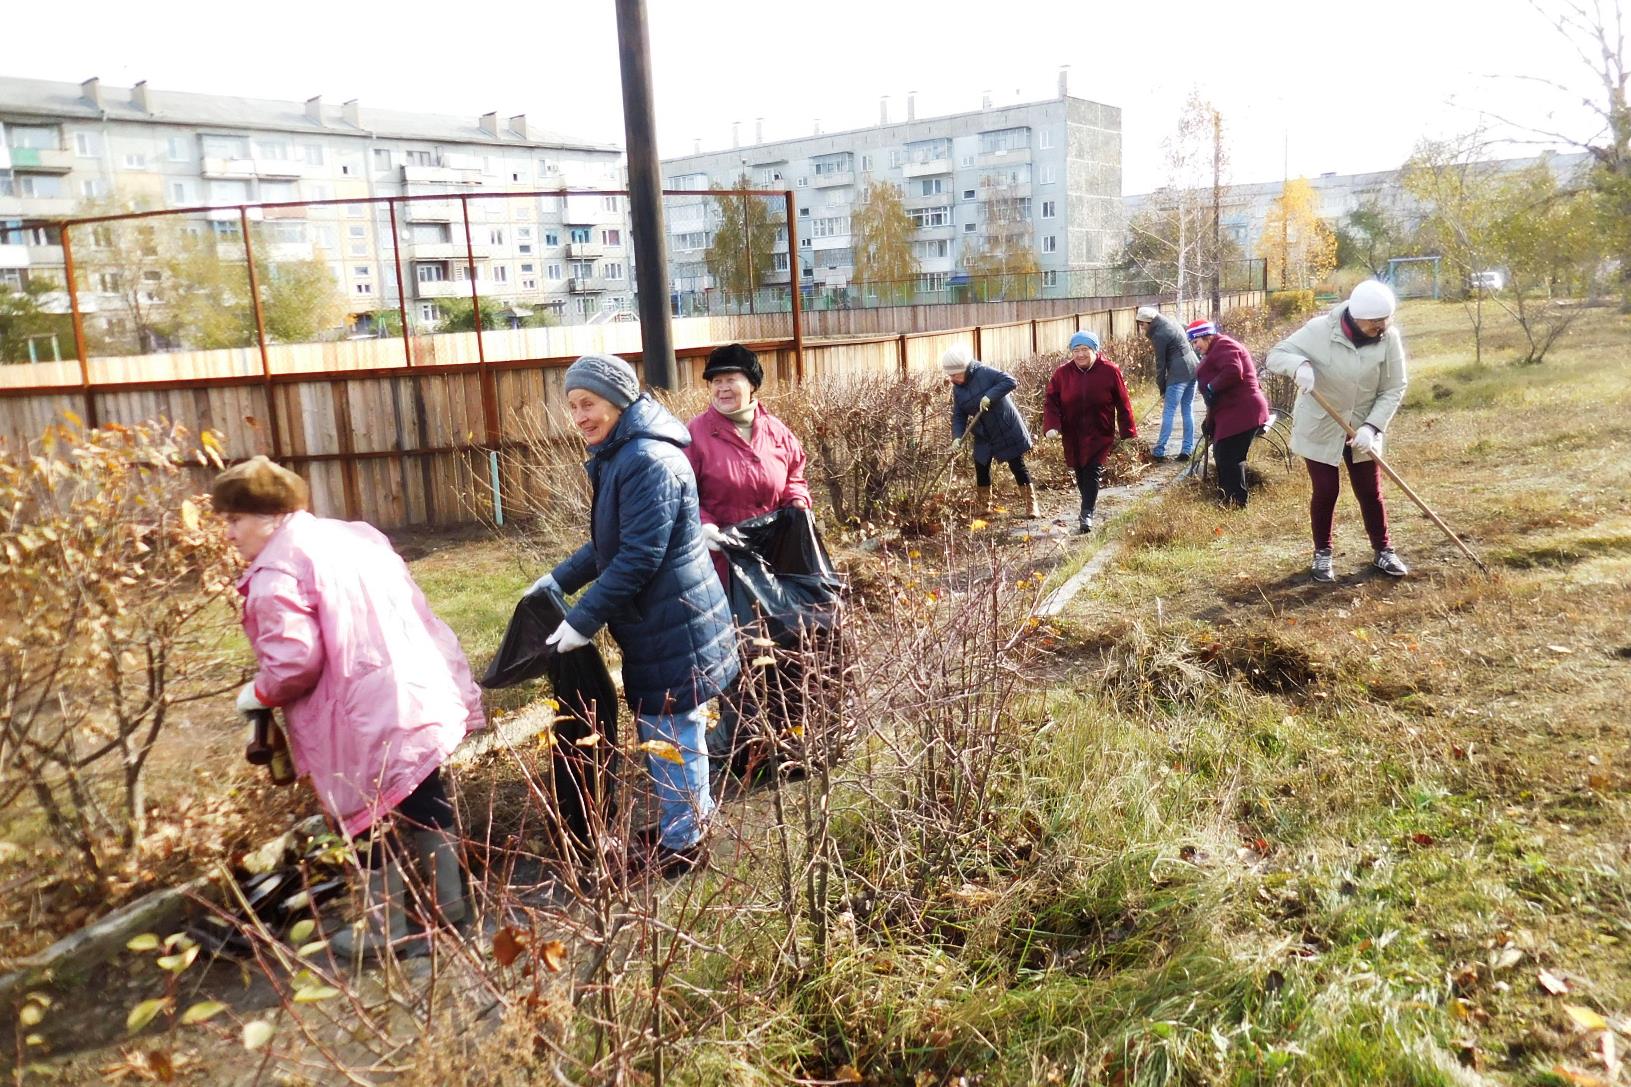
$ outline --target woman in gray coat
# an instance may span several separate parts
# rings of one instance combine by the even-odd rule
[[[1409,570],[1392,549],[1379,469],[1372,455],[1381,455],[1385,431],[1401,403],[1407,383],[1406,361],[1398,328],[1390,327],[1397,303],[1392,290],[1378,280],[1360,282],[1344,306],[1313,319],[1270,351],[1265,362],[1271,371],[1293,378],[1300,391],[1294,406],[1291,451],[1305,458],[1313,489],[1310,505],[1314,551],[1311,576],[1318,582],[1333,582],[1333,519],[1340,486],[1339,465],[1345,464],[1375,554],[1374,567],[1389,576],[1403,577]],[[1356,430],[1348,439],[1342,426],[1311,395],[1315,390]]]
[[[1158,461],[1164,460],[1176,417],[1181,411],[1182,421],[1181,449],[1176,459],[1187,462],[1195,446],[1193,401],[1196,389],[1196,373],[1199,361],[1184,331],[1174,319],[1161,314],[1154,306],[1142,306],[1135,311],[1135,323],[1141,326],[1152,343],[1157,385],[1163,399],[1162,424],[1151,455]]]
[[[1022,458],[1034,444],[1021,414],[1008,395],[1018,386],[1014,378],[1002,370],[975,361],[969,348],[960,344],[945,351],[940,363],[952,386],[952,431],[954,447],[971,428],[976,479],[975,515],[984,516],[991,512],[991,464],[994,459],[1008,465],[1022,494],[1027,518],[1040,516],[1032,481]]]

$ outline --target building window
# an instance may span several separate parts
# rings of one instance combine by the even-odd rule
[[[905,158],[905,152],[901,149],[892,149],[890,153],[890,168],[897,168],[901,165]]]
[[[441,316],[439,308],[435,303],[420,303],[418,312],[421,322],[425,324],[433,324],[439,321]]]
[[[562,266],[558,263],[549,263],[545,269],[545,275],[547,279],[554,280],[558,280],[562,278]]]
[[[308,143],[301,146],[301,155],[304,162],[311,165],[322,165],[324,161],[324,148],[319,144]]]
[[[843,236],[850,233],[850,222],[848,216],[837,216],[835,217],[817,218],[812,221],[813,236],[820,238]]]
[[[909,213],[916,229],[927,229],[952,225],[951,207],[944,205],[929,208],[909,209]]]
[[[829,176],[851,172],[853,168],[854,157],[849,151],[815,157],[812,161],[814,174],[818,177]]]
[[[797,179],[795,187],[802,188],[807,186],[807,177],[802,176]]]
[[[373,152],[374,165],[377,170],[390,170],[392,167],[392,154],[389,149],[377,148]]]
[[[594,274],[594,265],[593,260],[569,261],[570,275],[574,278],[591,278]]]
[[[404,164],[414,166],[431,166],[435,165],[433,152],[421,149],[404,151]]]
[[[922,196],[936,195],[945,191],[945,178],[936,177],[919,179],[919,189],[917,195]]]
[[[786,271],[789,267],[789,255],[784,252],[777,252],[772,254],[772,270],[779,271]]]
[[[1055,167],[1050,164],[1045,164],[1040,167],[1039,176],[1039,184],[1053,184],[1056,180],[1056,176]]]
[[[355,176],[354,163],[342,163],[340,169],[342,176]]]
[[[503,246],[505,243],[505,231],[501,228],[491,228],[489,231],[489,244],[495,246]]]
[[[353,284],[354,293],[365,296],[373,294],[373,286],[371,282],[367,281],[358,281]]]
[[[586,244],[592,241],[592,230],[587,227],[572,227],[569,232],[569,241],[574,244]]]
[[[170,183],[169,192],[172,203],[180,205],[186,205],[194,201],[195,197],[190,182],[177,180]]]
[[[537,175],[540,177],[546,177],[558,172],[558,168],[550,160],[541,158],[536,161]]]
[[[524,291],[535,291],[537,288],[537,281],[536,277],[523,276],[520,280],[520,289]]]
[[[1050,200],[1044,200],[1041,204],[1041,209],[1040,218],[1045,219],[1050,219],[1055,218],[1056,208],[1056,201]]]
[[[80,188],[81,197],[88,199],[98,199],[106,195],[107,189],[105,181],[100,178],[81,179]]]
[[[944,272],[935,272],[918,275],[918,292],[923,293],[937,293],[944,292],[947,288],[950,273]]]
[[[1051,129],[1043,128],[1039,133],[1038,147],[1045,150],[1052,148]]]
[[[1045,287],[1056,287],[1058,284],[1058,278],[1059,274],[1057,270],[1045,270],[1042,274],[1042,285]]]
[[[963,229],[964,233],[971,234],[977,232],[977,224],[973,222],[968,222],[964,224]]]
[[[979,148],[981,154],[991,154],[1028,148],[1030,144],[1030,130],[1027,126],[981,132]]]
[[[509,283],[509,266],[500,264],[492,267],[492,277],[496,283]]]
[[[620,197],[612,195],[601,198],[603,210],[614,212],[620,211]]]
[[[621,262],[609,262],[604,265],[604,276],[609,280],[621,280],[624,278],[623,271],[623,266]]]
[[[352,274],[354,278],[365,278],[371,276],[371,267],[367,265],[358,265],[352,267]]]
[[[190,161],[191,154],[190,140],[184,136],[169,136],[166,141],[166,156],[169,161],[178,162]]]
[[[602,231],[602,240],[604,245],[613,247],[622,245],[620,229],[607,229]]]
[[[694,250],[706,248],[708,244],[708,237],[706,232],[689,232],[676,236],[676,248],[682,250]]]
[[[966,168],[974,166],[974,155],[963,155],[960,161],[961,167]]]
[[[283,161],[289,159],[289,146],[287,142],[280,140],[257,140],[255,144],[256,156],[263,159],[278,161]]]
[[[972,200],[976,198],[976,190],[972,189],[965,189],[962,193],[962,198],[965,200]]]
[[[560,245],[558,232],[552,231],[546,231],[544,234],[544,244],[547,246],[556,246]]]
[[[798,217],[808,217],[810,213],[808,207],[802,207],[798,209]]]
[[[447,280],[446,264],[439,263],[421,263],[416,266],[416,278],[419,283],[442,282]]]
[[[81,132],[75,134],[74,139],[76,156],[85,157],[96,157],[100,155],[101,149],[100,136],[94,133]]]
[[[1054,235],[1047,235],[1042,238],[1042,252],[1047,253],[1053,253],[1057,252],[1057,237]]]
[[[535,264],[531,263],[522,263],[519,267],[519,271],[524,274],[535,273]]]

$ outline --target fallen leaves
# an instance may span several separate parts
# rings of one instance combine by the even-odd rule
[[[1543,969],[1537,973],[1537,981],[1541,989],[1549,995],[1558,996],[1567,994],[1570,990],[1569,982],[1547,970]]]

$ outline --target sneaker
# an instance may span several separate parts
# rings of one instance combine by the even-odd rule
[[[1377,552],[1373,566],[1382,572],[1394,577],[1402,577],[1408,574],[1408,568],[1399,558],[1393,549],[1389,548]]]
[[[677,849],[659,845],[654,858],[654,869],[662,879],[672,879],[689,873],[705,865],[707,857],[705,844],[700,841],[688,847]]]
[[[1312,564],[1312,576],[1315,581],[1325,583],[1333,583],[1336,579],[1333,570],[1333,553],[1331,549],[1320,549],[1315,551]]]
[[[1189,461],[1191,454],[1188,452],[1181,452],[1174,458],[1181,463]]]
[[[1151,456],[1152,462],[1157,464],[1164,463],[1167,459],[1167,458],[1164,452],[1152,451]]]
[[[1078,534],[1086,535],[1091,533],[1093,526],[1093,515],[1090,513],[1081,515],[1078,526]]]

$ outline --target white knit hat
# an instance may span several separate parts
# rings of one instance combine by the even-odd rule
[[[1377,280],[1371,279],[1359,283],[1354,289],[1348,301],[1348,312],[1352,318],[1362,320],[1378,320],[1391,317],[1395,311],[1397,303],[1394,293],[1387,285]]]
[[[1135,322],[1153,322],[1159,314],[1158,308],[1152,306],[1146,305],[1138,307],[1135,313]]]
[[[943,354],[940,361],[941,368],[948,375],[956,375],[966,372],[973,361],[972,350],[967,346],[960,343],[947,349]]]

